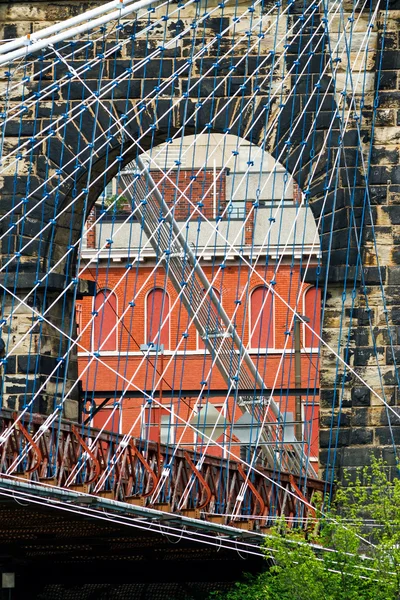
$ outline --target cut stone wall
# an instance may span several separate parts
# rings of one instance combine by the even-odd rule
[[[375,74],[374,89],[378,91],[376,115],[374,122],[370,111],[366,112],[366,123],[373,126],[372,136],[373,142],[370,156],[369,197],[365,212],[365,224],[362,234],[362,268],[358,274],[358,297],[353,311],[347,310],[347,318],[352,338],[352,347],[349,355],[350,363],[358,374],[368,385],[364,385],[352,375],[347,376],[343,405],[342,430],[339,435],[339,453],[337,467],[356,467],[369,463],[371,457],[383,457],[388,464],[391,475],[397,474],[396,459],[396,446],[400,443],[399,394],[399,375],[398,370],[400,335],[400,194],[400,168],[399,164],[400,116],[400,52],[399,45],[400,11],[390,9],[387,21],[384,12],[380,12],[377,48],[381,47],[384,34],[384,54],[376,53],[374,69],[377,73],[381,61],[382,70],[380,80]],[[320,400],[330,409],[329,391],[324,390],[324,398]],[[393,412],[384,406],[382,399],[390,405]],[[368,164],[368,148],[366,143],[366,159]]]

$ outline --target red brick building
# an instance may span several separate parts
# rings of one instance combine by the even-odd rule
[[[82,277],[95,280],[98,292],[95,298],[83,298],[77,309],[79,329],[83,331],[79,356],[80,375],[87,407],[106,403],[93,418],[94,425],[116,430],[172,443],[178,440],[187,445],[194,443],[196,436],[191,429],[184,426],[184,420],[197,421],[193,410],[201,402],[211,402],[222,414],[220,436],[215,437],[208,451],[220,455],[224,453],[217,444],[228,447],[227,452],[240,453],[239,439],[230,434],[229,424],[240,419],[242,412],[233,394],[225,403],[226,384],[215,366],[207,377],[213,360],[194,326],[188,326],[188,314],[177,300],[177,293],[162,267],[155,268],[156,256],[150,245],[140,252],[140,258],[127,273],[126,262],[139,253],[140,222],[125,222],[129,214],[123,212],[95,226],[82,251]],[[207,245],[204,241],[221,214],[226,216],[232,188],[229,169],[203,169],[195,179],[191,168],[171,173],[172,182],[160,183],[159,189],[170,207],[176,198],[176,187],[186,191],[186,201],[179,202],[175,211],[175,219],[183,225],[201,198],[203,218],[193,217],[187,230],[188,242],[201,257],[200,262],[229,318],[233,316],[237,331],[247,347],[268,388],[274,388],[273,397],[290,421],[295,413],[295,378],[292,312],[287,305],[295,308],[309,319],[311,327],[319,332],[320,318],[319,290],[308,284],[301,283],[301,273],[308,261],[316,264],[319,248],[314,246],[315,224],[310,212],[296,206],[296,191],[279,206],[271,198],[262,203],[243,229],[243,219],[252,206],[252,201],[233,204],[235,214],[221,239],[213,238]],[[304,439],[314,461],[318,455],[318,338],[301,324],[301,378]],[[227,251],[226,239],[240,241],[240,255],[246,259],[244,265],[239,253]],[[154,395],[165,408],[156,403],[146,404],[140,389]],[[145,355],[144,345],[154,341],[163,350]],[[273,293],[269,293],[263,281],[274,282]],[[160,181],[159,171],[152,173],[154,181]],[[97,216],[93,212],[88,222],[93,223]],[[218,270],[220,256],[225,268]],[[208,382],[199,398],[204,380]],[[121,405],[114,405],[125,394]],[[296,228],[291,227],[297,218]]]

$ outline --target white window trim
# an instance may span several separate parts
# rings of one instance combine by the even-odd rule
[[[170,439],[168,443],[171,444],[175,444],[176,440],[177,433],[177,429],[175,419],[175,407],[172,401],[168,407],[169,411],[169,415],[171,423],[170,428]],[[161,435],[161,417],[160,419],[160,437]],[[159,408],[161,409],[164,407],[160,406]]]
[[[281,355],[283,352],[288,355],[294,353],[294,349],[290,348],[285,349],[281,348],[256,349],[248,349],[249,354],[266,355]],[[144,352],[140,351],[100,351],[99,353],[101,357],[119,357],[123,356],[142,357]],[[164,356],[197,356],[199,357],[204,356],[205,349],[198,350],[190,350],[183,351],[164,350]],[[314,354],[318,356],[319,352],[318,348],[313,348],[309,351],[307,348],[301,350],[301,354]],[[79,351],[78,356],[82,357],[91,356],[94,352],[86,351]],[[238,355],[239,350],[235,349],[235,351]]]
[[[115,195],[117,195],[118,184],[117,177],[113,177],[108,183],[105,188],[104,193],[105,191],[105,196],[108,197],[106,191],[107,193],[107,188],[110,184],[111,186],[111,197]]]
[[[83,327],[83,307],[81,302],[77,302],[79,303],[75,303],[75,313],[77,329],[79,333],[77,334],[80,338]]]

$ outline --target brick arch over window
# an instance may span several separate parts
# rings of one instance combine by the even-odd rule
[[[308,349],[310,348],[317,350],[319,347],[319,338],[314,334],[314,330],[319,336],[321,333],[321,289],[314,287],[309,287],[304,294],[304,315],[309,319],[308,326],[304,326],[303,346]]]
[[[93,350],[108,351],[113,351],[117,350],[117,334],[118,326],[117,298],[115,293],[105,288],[98,291],[94,298],[94,311],[98,313],[94,318],[93,323],[93,335],[92,340]]]
[[[146,343],[154,342],[156,344],[160,345],[162,344],[166,350],[170,349],[170,317],[169,313],[170,307],[170,302],[168,293],[163,288],[154,288],[147,294],[146,301]]]
[[[260,349],[262,350],[275,347],[275,340],[274,297],[267,287],[261,286],[253,290],[250,297],[250,307],[249,316],[250,324],[249,337],[251,349]]]

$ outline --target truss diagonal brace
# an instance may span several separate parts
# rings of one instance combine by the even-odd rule
[[[121,176],[127,193],[136,206],[142,220],[143,229],[157,255],[169,256],[162,263],[177,293],[181,295],[182,302],[229,388],[235,389],[243,387],[259,389],[261,395],[267,387],[219,300],[193,251],[187,242],[178,225],[140,156],[136,160],[141,175],[135,178],[125,173]],[[266,421],[268,431],[262,431],[261,441],[275,441],[285,456],[286,468],[290,465],[298,473],[306,472],[315,477],[314,470],[308,464],[297,444],[294,444],[292,451],[288,454],[278,441],[282,438],[282,427],[284,420],[277,404],[272,397],[268,399],[268,406],[278,422],[271,425]],[[210,315],[202,309],[205,293],[209,298],[212,311],[211,336],[205,335],[209,326]],[[271,466],[275,463],[277,457],[273,448],[266,445],[264,451]],[[191,280],[191,286],[186,286],[185,273]],[[233,363],[237,370],[231,368]],[[232,354],[236,362],[232,362]],[[248,411],[248,407],[243,408]]]

